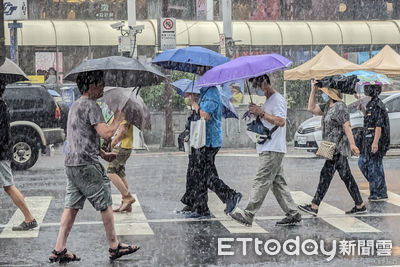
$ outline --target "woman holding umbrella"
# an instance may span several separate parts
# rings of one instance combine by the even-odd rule
[[[300,205],[299,209],[315,216],[317,215],[319,206],[325,195],[333,178],[335,172],[338,171],[339,175],[345,184],[347,189],[356,205],[345,214],[357,214],[366,213],[367,210],[363,201],[358,187],[349,167],[348,158],[352,153],[357,156],[360,152],[355,143],[349,119],[350,119],[346,104],[342,100],[342,94],[339,89],[335,89],[323,87],[319,89],[323,92],[322,97],[326,103],[321,105],[315,104],[315,96],[317,88],[317,82],[315,82],[312,88],[308,104],[308,109],[312,114],[322,116],[323,140],[335,143],[336,147],[332,160],[326,160],[320,174],[320,180],[315,194],[311,204],[304,205]]]

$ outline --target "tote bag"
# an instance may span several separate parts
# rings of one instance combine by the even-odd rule
[[[190,127],[190,147],[197,149],[204,147],[206,143],[206,122],[204,118],[200,118],[199,120],[193,121],[191,122]]]

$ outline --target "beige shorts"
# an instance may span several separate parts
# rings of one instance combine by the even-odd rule
[[[126,177],[125,168],[126,163],[132,152],[132,150],[119,147],[115,147],[112,151],[113,152],[117,154],[117,155],[116,159],[108,164],[107,169],[107,173],[110,174],[116,174],[120,177]]]

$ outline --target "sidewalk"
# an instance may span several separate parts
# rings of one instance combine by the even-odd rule
[[[148,145],[149,151],[145,150],[135,150],[137,154],[142,153],[170,153],[179,152],[177,147],[162,147],[158,144],[151,144],[153,145]],[[313,157],[316,155],[311,152],[307,152],[307,150],[298,149],[294,148],[292,141],[287,144],[287,156],[293,156],[301,158],[301,157],[308,158]],[[255,154],[256,152],[255,148],[222,148],[219,153],[220,154],[228,153],[231,154]],[[400,148],[393,148],[388,151],[386,157],[400,157]]]

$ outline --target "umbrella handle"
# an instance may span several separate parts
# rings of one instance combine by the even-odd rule
[[[248,83],[248,80],[245,80],[246,84],[247,90],[248,91],[251,103],[254,103],[252,99],[252,98],[250,90]]]

